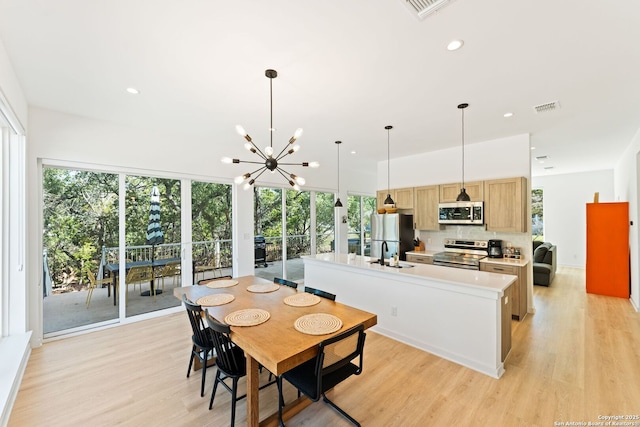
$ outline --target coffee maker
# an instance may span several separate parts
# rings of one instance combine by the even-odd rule
[[[488,241],[488,256],[491,258],[500,258],[503,256],[502,249],[502,241],[493,239]]]

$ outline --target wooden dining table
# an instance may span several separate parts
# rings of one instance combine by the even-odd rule
[[[318,304],[306,307],[296,307],[285,304],[284,299],[288,296],[296,294],[298,290],[282,285],[275,291],[263,293],[250,292],[246,289],[252,285],[274,283],[255,276],[233,278],[238,282],[235,286],[213,289],[205,285],[199,285],[175,288],[173,295],[182,300],[182,294],[195,303],[199,298],[216,293],[232,294],[236,299],[227,304],[209,307],[203,305],[213,317],[222,322],[229,313],[244,309],[264,309],[271,315],[267,321],[255,326],[231,326],[231,339],[244,350],[247,364],[247,426],[261,426],[278,425],[277,410],[260,423],[258,410],[259,366],[261,365],[277,376],[317,356],[319,342],[360,324],[364,325],[365,329],[374,326],[377,322],[377,315],[341,303],[322,298]],[[294,326],[295,321],[302,316],[315,313],[326,313],[338,317],[342,322],[341,328],[331,334],[319,335],[311,335],[297,331]],[[303,396],[284,407],[283,417],[285,421],[311,402]]]

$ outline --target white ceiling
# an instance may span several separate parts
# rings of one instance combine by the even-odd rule
[[[456,0],[422,21],[411,15],[401,0],[329,0],[310,2],[295,0],[246,1],[184,0],[0,0],[0,35],[30,105],[145,128],[164,129],[207,138],[220,146],[220,155],[247,158],[234,126],[241,123],[259,145],[268,145],[269,105],[269,80],[263,75],[266,68],[276,69],[280,75],[274,81],[274,148],[282,147],[297,127],[305,128],[300,150],[291,161],[314,160],[334,162],[335,140],[342,140],[343,158],[351,149],[358,152],[347,160],[355,163],[387,159],[385,124],[391,124],[391,158],[461,145],[461,119],[457,104],[467,101],[471,106],[465,111],[466,144],[530,132],[534,156],[550,156],[544,165],[532,160],[532,175],[559,174],[612,168],[640,126],[640,31],[640,1],[601,2],[578,0]],[[562,108],[551,112],[536,113],[532,106],[558,100]],[[462,50],[447,52],[446,43],[457,38],[465,40]],[[137,97],[124,92],[131,85],[142,91]]]

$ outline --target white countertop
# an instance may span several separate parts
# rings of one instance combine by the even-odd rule
[[[529,261],[523,258],[519,259],[507,258],[491,258],[487,257],[480,260],[480,263],[492,264],[503,265],[510,265],[515,266],[522,267],[527,265]]]
[[[410,251],[406,252],[406,254],[410,254],[418,256],[433,257],[434,254],[441,252],[442,251],[436,251],[424,250],[422,251]]]
[[[418,279],[428,279],[439,282],[465,286],[472,288],[502,292],[518,278],[516,276],[475,270],[470,270],[400,261],[400,265],[411,265],[411,268],[399,268],[384,266],[371,262],[372,258],[356,255],[352,260],[350,255],[346,254],[325,253],[312,256],[303,256],[304,260],[328,262],[359,269],[367,273],[380,273]]]

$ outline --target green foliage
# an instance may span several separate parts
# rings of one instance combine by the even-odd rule
[[[100,248],[104,245],[117,245],[118,205],[118,182],[117,175],[73,170],[46,168],[43,172],[43,246],[47,251],[53,283],[73,282],[83,268],[93,268],[92,260],[100,259]]]
[[[125,183],[126,192],[125,207],[125,229],[126,233],[125,240],[126,246],[141,246],[146,244],[146,234],[149,221],[150,197],[153,186],[157,185],[160,195],[161,216],[160,221],[165,243],[179,243],[181,239],[181,200],[180,181],[173,179],[132,176],[126,176]]]
[[[287,245],[289,258],[310,253],[311,209],[311,193],[306,191],[284,190],[286,201],[286,227],[289,238]],[[277,188],[255,187],[254,192],[254,234],[278,238],[282,238],[282,196],[283,190]],[[325,251],[329,248],[333,239],[334,215],[334,193],[316,193],[316,231],[318,235],[317,245]],[[268,253],[279,254],[277,247],[270,247]],[[276,259],[272,255],[269,259]]]
[[[113,174],[63,169],[47,168],[43,170],[43,248],[47,250],[49,267],[54,285],[66,282],[86,282],[86,272],[90,270],[96,273],[98,269],[103,247],[117,247],[119,235],[118,200],[118,175]],[[181,239],[181,201],[180,180],[134,176],[126,176],[125,216],[126,246],[142,246],[146,244],[146,232],[149,219],[150,196],[153,185],[157,185],[160,193],[161,223],[166,243],[179,243]],[[231,219],[231,185],[223,184],[192,182],[192,195],[193,241],[208,241],[216,239],[231,239],[232,232]]]
[[[192,237],[193,241],[227,240],[232,238],[232,200],[231,185],[225,184],[198,182],[192,182]]]
[[[532,226],[532,232],[533,240],[543,240],[543,234],[544,230],[543,223],[544,223],[543,216],[543,189],[533,189],[531,193]]]

